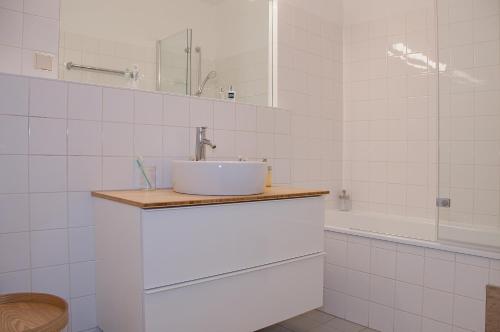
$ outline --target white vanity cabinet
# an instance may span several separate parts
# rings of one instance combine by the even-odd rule
[[[257,330],[321,306],[323,287],[323,245],[324,199],[320,196],[302,198],[184,207],[146,209],[101,198],[94,198],[94,210],[96,229],[97,278],[96,283],[97,317],[99,327],[105,332],[248,332]]]

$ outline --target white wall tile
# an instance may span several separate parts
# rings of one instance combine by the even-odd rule
[[[91,196],[89,192],[68,192],[68,223],[70,227],[76,227],[89,226],[93,224],[93,209],[92,200]]]
[[[0,172],[0,194],[11,193],[21,193],[28,192],[28,156],[14,156],[10,155],[8,156],[0,156],[0,162],[3,168],[3,172]]]
[[[31,117],[29,122],[30,130],[29,143],[30,154],[49,155],[66,155],[67,151],[67,124],[65,119],[59,119],[41,118]]]
[[[368,246],[355,243],[348,243],[347,248],[347,259],[348,267],[352,269],[361,271],[366,272],[370,272],[370,247]]]
[[[286,159],[274,159],[273,164],[273,168],[272,172],[273,176],[273,183],[278,184],[289,184],[290,182],[291,173],[290,169],[291,169],[290,161]]]
[[[273,134],[265,133],[258,133],[257,136],[257,156],[259,159],[264,158],[268,159],[272,156],[274,155],[274,136]]]
[[[59,14],[60,0],[47,0],[42,2],[35,0],[24,0],[24,11],[31,14],[46,17],[55,19],[59,20]]]
[[[0,234],[0,273],[15,271],[30,268],[30,235],[27,231],[22,233],[18,233]]]
[[[58,118],[66,118],[67,114],[66,109],[66,100],[67,84],[64,82],[35,79],[31,79],[30,82],[30,116],[36,116]]]
[[[488,268],[490,264],[490,260],[487,258],[478,256],[474,256],[465,254],[458,254],[457,252],[456,257],[456,262],[462,264],[471,265],[479,267]]]
[[[133,91],[120,89],[104,88],[103,91],[103,120],[106,121],[121,122],[125,122],[132,123],[134,119],[134,98]]]
[[[0,75],[0,114],[23,115],[28,115],[29,86],[29,79],[21,77],[5,75]]]
[[[214,150],[213,149],[213,154],[218,158],[233,158],[237,155],[235,149],[235,132],[227,130],[214,130],[214,134],[213,141],[218,147]]]
[[[18,271],[7,273],[0,274],[0,292],[4,293],[4,294],[8,293],[31,292],[31,278],[29,269],[22,271]]]
[[[456,257],[455,253],[454,253],[447,251],[438,250],[429,248],[425,248],[425,256],[437,259],[449,261],[454,262]]]
[[[189,156],[190,146],[190,141],[189,136],[190,132],[188,128],[178,127],[163,127],[163,155],[167,156],[178,157],[185,157]],[[220,144],[216,143],[219,149]]]
[[[155,125],[161,125],[163,120],[163,96],[160,94],[142,92],[136,91],[134,95],[134,119],[135,123]]]
[[[395,291],[395,281],[392,279],[372,275],[370,278],[370,301],[390,307],[394,307]]]
[[[30,199],[31,230],[44,230],[61,228],[65,228],[68,226],[67,217],[67,193],[39,193],[37,194],[31,194]]]
[[[9,194],[5,195],[0,195],[0,233],[8,233],[28,231],[29,229],[29,200],[27,194]]]
[[[170,95],[166,95],[164,98],[164,107],[163,124],[170,126],[178,126],[189,127],[190,123],[190,118],[189,105],[190,99],[186,97]]]
[[[68,84],[68,118],[71,119],[89,120],[100,121],[102,118],[102,88],[93,86],[78,84]]]
[[[101,123],[96,121],[74,120],[68,120],[68,155],[79,155],[96,156],[101,155]]]
[[[90,262],[75,263],[70,265],[71,277],[70,283],[70,287],[71,297],[78,297],[95,294],[95,262],[90,261]]]
[[[21,13],[14,11],[0,8],[0,43],[5,44],[12,46],[20,47],[21,45],[23,29],[23,16]]]
[[[420,315],[422,311],[423,291],[423,287],[404,283],[402,282],[396,282],[395,306],[396,308],[411,313]]]
[[[28,117],[12,116],[5,116],[0,116],[0,154],[28,154]]]
[[[89,227],[73,228],[69,229],[69,255],[71,263],[80,262],[90,261],[95,260],[95,230],[93,226]]]
[[[324,280],[325,282],[325,288],[332,289],[330,290],[344,291],[347,289],[348,269],[338,266],[331,264],[325,264],[325,272],[324,270],[325,276]]]
[[[23,53],[21,48],[2,45],[0,45],[0,72],[4,73],[17,74],[21,74],[22,70],[22,57]]]
[[[103,155],[108,156],[133,156],[133,144],[134,140],[133,129],[133,125],[125,123],[103,122],[102,128],[103,146]]]
[[[162,139],[163,135],[162,130],[162,126],[152,125],[134,125],[134,155],[147,156],[151,157],[154,156],[162,156]]]
[[[236,112],[235,107],[235,103],[230,102],[214,101],[214,129],[234,130],[236,124],[235,120]]]
[[[67,190],[67,160],[66,156],[30,156],[29,161],[29,180],[30,192],[61,192]]]
[[[445,291],[452,292],[455,278],[455,263],[427,257],[425,259],[425,267],[424,282],[425,286],[435,289]]]
[[[102,157],[80,156],[70,156],[68,159],[68,191],[88,191],[101,189],[102,177]]]
[[[279,134],[289,134],[290,132],[290,114],[288,111],[280,109],[276,109],[274,112],[275,116],[275,132]]]
[[[59,21],[54,19],[37,16],[33,15],[25,14],[23,16],[23,47],[32,50],[38,50],[54,54],[58,54],[59,44]]]
[[[96,318],[96,311],[95,296],[93,295],[72,299],[70,303],[71,307],[71,327],[72,331],[84,331],[92,328],[97,325]]]
[[[391,278],[395,278],[396,270],[396,254],[394,250],[388,250],[372,247],[371,254],[371,273],[381,276]]]
[[[457,294],[485,301],[486,297],[486,285],[488,284],[489,274],[489,270],[486,268],[482,268],[470,265],[466,265],[457,263],[455,268],[456,270],[455,288],[454,292]]]
[[[338,317],[344,318],[346,313],[346,296],[345,294],[328,289],[324,289],[324,299],[322,308],[325,312],[330,313]]]
[[[500,284],[500,270],[491,269],[489,272],[489,283],[490,285],[499,286]]]
[[[347,283],[345,290],[346,294],[359,298],[367,300],[370,298],[370,274],[353,270],[348,270]]]
[[[290,158],[292,155],[292,148],[290,143],[291,137],[292,136],[286,135],[275,135],[274,143],[275,145],[274,149],[276,158]]]
[[[397,332],[421,332],[421,325],[422,317],[415,315],[403,311],[395,310],[394,331]]]
[[[190,127],[199,127],[204,126],[209,128],[213,128],[213,102],[209,100],[201,99],[190,99],[189,103],[190,117]]]
[[[274,132],[275,122],[274,124],[275,118],[274,109],[269,107],[258,107],[257,110],[257,131],[261,132],[272,133]]]
[[[23,9],[23,0],[1,0],[0,3],[0,7],[2,8],[9,9],[17,11],[22,11]]]
[[[32,271],[32,290],[35,292],[53,294],[61,297],[65,299],[69,299],[69,277],[70,279],[69,271],[69,265],[64,265],[49,267],[34,269]]]
[[[41,267],[64,264],[68,262],[68,231],[65,229],[58,229],[54,230],[36,231],[31,232],[31,263],[32,267]]]
[[[454,302],[454,306],[453,323],[458,326],[469,330],[480,331],[484,331],[485,323],[485,302],[464,297],[455,295]]]
[[[450,332],[452,331],[452,327],[451,325],[440,322],[430,319],[424,317],[422,321],[422,332]]]
[[[435,290],[427,288],[424,288],[423,316],[429,318],[442,322],[450,324],[452,323],[453,311],[453,294]]]
[[[371,303],[370,306],[369,323],[369,327],[378,331],[385,332],[390,332],[394,331],[394,309],[381,305],[375,303]]]
[[[397,280],[419,285],[423,285],[424,277],[424,258],[421,256],[414,255],[401,252],[397,252],[397,269],[396,276]]]
[[[257,108],[254,106],[239,104],[236,107],[236,129],[243,131],[256,131],[257,127]]]
[[[237,155],[246,158],[257,158],[257,136],[255,132],[235,132],[235,151]]]
[[[102,182],[103,190],[123,190],[135,187],[134,186],[134,172],[135,162],[133,158],[123,157],[103,157]]]
[[[345,319],[350,321],[364,326],[368,326],[369,322],[369,311],[370,305],[368,301],[363,300],[349,296],[345,296]]]
[[[335,239],[327,237],[325,240],[325,250],[327,254],[326,258],[326,262],[340,266],[347,267],[347,242],[345,241]]]

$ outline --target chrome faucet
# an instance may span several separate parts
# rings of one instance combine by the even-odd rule
[[[206,147],[207,145],[213,149],[216,149],[216,145],[212,144],[212,142],[206,138],[206,131],[207,127],[197,127],[196,130],[196,135],[195,156],[195,160],[198,161],[202,160],[206,160]]]

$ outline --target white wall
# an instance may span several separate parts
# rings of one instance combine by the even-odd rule
[[[342,61],[342,29],[340,19],[342,10],[341,1],[332,1],[278,0],[278,105],[292,111],[292,125],[291,130],[293,138],[291,143],[292,163],[292,181],[302,185],[310,183],[319,187],[326,182],[335,194],[341,189],[342,175]]]
[[[53,78],[57,77],[58,71],[59,17],[59,0],[4,0],[0,2],[0,72],[5,72],[10,73]],[[39,52],[53,55],[52,72],[34,69],[34,52]]]

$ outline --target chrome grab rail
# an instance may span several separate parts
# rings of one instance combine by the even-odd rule
[[[69,70],[76,69],[90,71],[106,73],[116,75],[123,76],[130,79],[137,80],[139,77],[139,72],[136,68],[132,71],[128,69],[124,70],[126,71],[105,68],[90,66],[88,66],[76,64],[72,62],[68,62],[64,64],[67,70]]]

